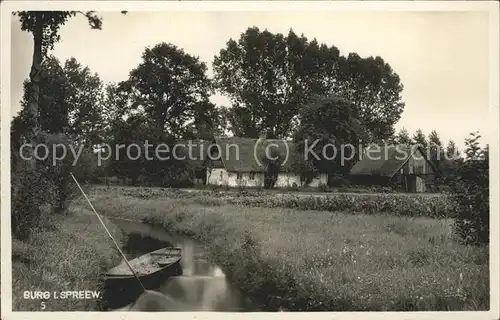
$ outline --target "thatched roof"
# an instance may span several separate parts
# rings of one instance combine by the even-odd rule
[[[236,172],[264,172],[264,160],[266,157],[266,147],[273,143],[268,149],[271,158],[276,156],[275,151],[283,158],[281,170],[285,172],[290,172],[294,171],[294,164],[298,163],[299,155],[293,141],[284,140],[262,139],[235,137],[216,137],[214,141],[221,153],[222,164],[227,171]]]
[[[197,167],[202,167],[208,158],[208,150],[211,143],[210,141],[202,140],[179,140],[174,143],[178,146],[175,152],[175,156],[180,160],[189,161],[192,166]]]
[[[421,156],[425,156],[425,151],[423,151],[421,147],[415,145],[411,146],[407,145],[400,145],[394,146],[369,146],[364,151],[363,158],[353,166],[350,172],[351,175],[369,175],[389,177],[393,177],[406,163],[414,155],[417,150],[421,152]],[[428,160],[427,161],[434,170],[436,170],[435,166]]]

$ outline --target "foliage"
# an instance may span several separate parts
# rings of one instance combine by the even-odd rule
[[[390,142],[395,145],[407,145],[412,144],[412,140],[407,129],[403,128],[402,128],[392,139]]]
[[[216,87],[230,98],[232,105],[227,117],[234,135],[258,138],[262,133],[268,138],[283,138],[291,136],[299,120],[299,108],[316,96],[334,94],[354,102],[360,118],[370,131],[373,139],[385,137],[392,132],[392,126],[399,118],[404,106],[400,101],[400,93],[402,89],[399,78],[380,57],[364,59],[355,54],[351,54],[347,57],[342,57],[336,47],[318,43],[316,39],[310,41],[304,36],[299,36],[291,30],[286,36],[253,27],[246,30],[237,41],[230,39],[213,62]]]
[[[441,173],[438,179],[438,183],[443,187],[449,187],[449,185],[456,175],[458,166],[461,162],[461,156],[459,151],[454,141],[450,140],[448,144],[442,153],[443,158],[440,162],[439,168]]]
[[[143,185],[171,187],[191,186],[193,173],[189,162],[174,160],[171,152],[166,154],[155,154],[156,146],[165,145],[171,150],[174,143],[180,138],[193,140],[199,138],[210,139],[224,128],[224,115],[208,100],[212,90],[210,81],[206,74],[207,67],[198,57],[192,56],[172,44],[161,43],[151,48],[146,48],[143,54],[141,63],[131,71],[129,79],[117,84],[109,84],[106,88],[106,95],[104,101],[104,108],[107,112],[106,119],[106,135],[107,143],[113,146],[124,145],[128,147],[134,144],[140,148],[112,150],[109,174],[114,174],[121,178],[129,178],[135,186],[140,180]],[[146,155],[146,143],[150,146]],[[166,156],[170,159],[158,159]]]
[[[39,114],[40,129],[47,133],[64,133],[71,137],[78,142],[90,146],[94,145],[102,141],[102,118],[103,110],[101,109],[103,96],[102,90],[103,85],[97,74],[92,74],[89,68],[83,66],[73,58],[67,60],[62,66],[57,58],[50,56],[42,64],[39,104]],[[22,110],[14,123],[16,136],[24,136],[27,129],[26,112],[30,100],[31,83],[27,80],[24,84],[24,96],[21,102]]]
[[[32,231],[43,224],[45,219],[45,210],[56,202],[56,188],[54,182],[48,178],[49,174],[47,168],[43,166],[37,169],[33,168],[29,162],[22,160],[16,150],[12,150],[11,155],[12,166],[11,175],[11,219],[12,235],[17,238],[22,239],[26,239]]]
[[[87,12],[71,11],[22,11],[13,13],[20,19],[22,30],[30,32],[33,36],[33,57],[29,80],[29,85],[25,85],[25,102],[20,116],[13,121],[11,133],[11,148],[12,160],[11,164],[12,180],[12,230],[14,236],[26,238],[33,229],[41,226],[42,214],[46,207],[58,211],[64,211],[71,192],[67,189],[69,180],[68,176],[69,168],[67,164],[59,165],[50,163],[51,157],[41,161],[35,160],[27,161],[20,159],[19,147],[28,141],[34,148],[45,143],[59,143],[60,136],[54,138],[40,130],[40,84],[42,80],[43,59],[60,39],[59,30],[69,19],[79,13],[84,15],[92,29],[100,29],[103,21],[92,11]],[[47,62],[53,66],[55,84],[61,84],[61,69],[54,66],[53,60]],[[51,127],[64,126],[64,119],[58,117],[50,124],[43,124]],[[42,88],[42,93],[53,99],[59,99],[57,89],[55,94],[46,88]],[[42,116],[48,119],[53,111],[48,106]],[[75,62],[70,69],[79,71],[79,67]],[[28,150],[28,156],[33,156],[33,150]],[[59,100],[56,104],[64,109],[65,105],[59,105]]]
[[[27,238],[33,230],[42,227],[51,212],[58,214],[66,214],[70,200],[76,195],[77,190],[69,174],[71,171],[82,185],[91,179],[95,166],[95,158],[83,148],[77,162],[70,148],[78,155],[79,147],[62,134],[40,134],[37,138],[37,145],[45,145],[46,149],[37,153],[46,160],[40,160],[37,167],[32,166],[32,162],[22,159],[30,156],[25,152],[21,154],[19,149],[12,149],[11,156],[12,178],[11,182],[12,202],[12,234],[19,238]],[[63,160],[53,161],[55,155]],[[68,153],[63,157],[64,148]]]
[[[106,175],[113,175],[123,179],[127,178],[131,180],[132,185],[138,185],[139,183],[149,186],[174,187],[190,187],[192,184],[192,171],[189,162],[175,159],[172,152],[173,147],[177,141],[174,138],[164,133],[159,132],[153,127],[147,126],[147,121],[143,115],[138,114],[129,117],[125,120],[114,121],[112,129],[112,135],[108,143],[113,148],[103,148],[102,158],[109,159],[106,171]],[[123,148],[119,148],[115,146],[123,146]]]
[[[460,153],[455,142],[452,140],[450,140],[446,148],[446,157],[449,159],[455,159],[459,157],[460,155]]]
[[[112,188],[113,196],[124,196],[145,199],[156,199],[166,197],[176,199],[183,199],[204,205],[217,206],[230,204],[248,207],[280,208],[337,212],[341,212],[353,214],[385,214],[393,216],[426,217],[441,219],[442,218],[454,218],[456,214],[456,204],[453,198],[444,194],[437,195],[419,194],[404,194],[392,193],[389,189],[379,188],[371,190],[366,189],[357,191],[354,186],[347,190],[350,194],[342,193],[319,193],[317,189],[312,193],[296,193],[278,194],[268,191],[255,191],[237,192],[213,190],[199,190],[195,192],[188,192],[173,189],[143,188]],[[96,189],[96,194],[102,193],[103,189]],[[321,185],[321,189],[326,188]]]
[[[458,204],[458,216],[456,220],[456,231],[464,243],[471,244],[480,244],[489,243],[489,204],[490,200],[489,195],[489,157],[488,148],[481,148],[479,144],[479,140],[481,136],[477,133],[471,133],[469,138],[465,140],[466,148],[465,152],[466,158],[462,161],[460,161],[454,178],[451,183],[451,190],[455,200]]]
[[[413,140],[413,144],[419,145],[425,150],[427,150],[428,144],[427,138],[420,128],[415,133],[412,138]]]
[[[283,163],[284,155],[280,154],[277,150],[271,150],[269,156],[264,156],[261,160],[264,166],[264,188],[269,189],[273,188],[277,181],[279,173],[281,170],[281,164]]]
[[[228,198],[228,203],[245,206],[257,207],[280,208],[286,208],[304,210],[312,210],[336,212],[343,212],[357,214],[377,214],[384,213],[397,216],[406,216],[415,217],[422,216],[434,218],[449,218],[454,216],[455,205],[453,201],[445,196],[437,196],[433,197],[424,195],[418,195],[406,196],[395,194],[372,194],[368,195],[362,194],[350,195],[338,193],[340,194],[330,194],[322,196],[295,195],[291,194],[275,196],[276,195],[267,195],[259,197],[248,197]]]
[[[129,115],[136,114],[142,114],[147,125],[156,129],[158,134],[163,133],[176,138],[180,138],[197,124],[212,125],[210,116],[215,112],[215,106],[209,102],[209,96],[212,91],[210,82],[206,74],[207,66],[196,57],[186,53],[181,49],[172,44],[160,43],[151,48],[146,48],[143,54],[141,63],[134,69],[130,73],[129,79],[118,84],[118,90],[122,92],[122,97],[128,98],[126,111]]]
[[[358,154],[359,149],[358,145],[368,138],[367,131],[359,119],[353,104],[346,100],[338,97],[330,96],[315,99],[310,103],[305,105],[300,108],[300,125],[295,134],[294,139],[297,143],[298,153],[302,155],[306,154],[306,150],[312,150],[312,153],[307,152],[307,158],[299,159],[299,172],[306,177],[305,181],[309,183],[318,171],[327,172],[331,175],[336,173],[347,174],[352,166],[354,160]]]
[[[94,29],[101,29],[102,25],[102,19],[96,15],[94,11],[81,12],[79,11],[22,11],[13,13],[18,16],[21,23],[21,30],[35,33],[38,26],[42,26],[42,46],[44,55],[50,50],[52,50],[56,42],[60,41],[59,29],[72,17],[76,16],[78,14],[84,15],[88,21],[91,28]]]
[[[47,54],[60,39],[59,30],[69,19],[79,13],[84,15],[92,29],[101,29],[102,25],[102,20],[92,11],[85,12],[75,11],[21,11],[12,13],[18,17],[21,24],[21,30],[32,33],[34,45],[33,50],[33,57],[30,75],[30,86],[28,102],[25,108],[25,120],[27,124],[26,137],[29,141],[35,140],[39,132],[39,102],[41,75],[42,63]]]
[[[353,102],[356,107],[359,118],[367,130],[370,138],[367,142],[379,142],[388,139],[394,132],[394,124],[399,120],[405,105],[401,100],[401,93],[403,89],[399,76],[395,73],[391,66],[380,57],[373,57],[361,58],[357,53],[349,53],[347,57],[342,57],[339,59],[336,85],[330,93],[341,95],[343,98]]]
[[[440,138],[436,130],[434,130],[429,134],[428,139],[428,146],[427,155],[430,161],[435,165],[439,172],[440,170],[441,172],[441,165],[443,161],[445,155],[445,151]]]

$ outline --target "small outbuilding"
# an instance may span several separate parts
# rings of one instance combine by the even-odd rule
[[[435,182],[438,171],[434,164],[430,161],[425,152],[421,147],[414,145],[393,145],[391,146],[370,146],[365,149],[361,159],[351,168],[350,175],[350,179],[353,183],[367,185],[392,186],[399,190],[406,192],[430,192],[434,190]]]

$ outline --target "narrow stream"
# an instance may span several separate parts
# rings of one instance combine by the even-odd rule
[[[168,299],[169,305],[167,310],[178,311],[207,311],[234,312],[259,311],[257,306],[239,290],[227,280],[222,270],[208,260],[205,254],[203,245],[188,237],[180,235],[167,233],[164,228],[135,222],[113,219],[113,223],[121,229],[127,237],[127,241],[122,250],[129,260],[152,251],[168,246],[182,247],[182,256],[179,273],[159,282],[157,287],[151,289],[163,293]],[[124,294],[114,294],[113,298],[123,305],[109,307],[118,311],[128,310],[130,301],[121,298]],[[127,289],[123,288],[125,294]]]

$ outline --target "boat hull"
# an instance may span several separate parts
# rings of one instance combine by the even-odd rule
[[[139,274],[140,283],[134,275],[126,274],[120,274],[115,271],[121,268],[114,268],[111,270],[115,270],[114,274],[107,273],[104,278],[104,289],[103,296],[105,304],[105,308],[110,309],[116,309],[128,305],[137,299],[143,292],[142,282],[143,287],[149,290],[156,289],[171,276],[182,275],[182,269],[180,265],[181,256],[180,255],[170,264],[164,265],[153,272],[146,274]],[[135,259],[130,261],[131,265]],[[147,255],[136,258],[138,259]]]

